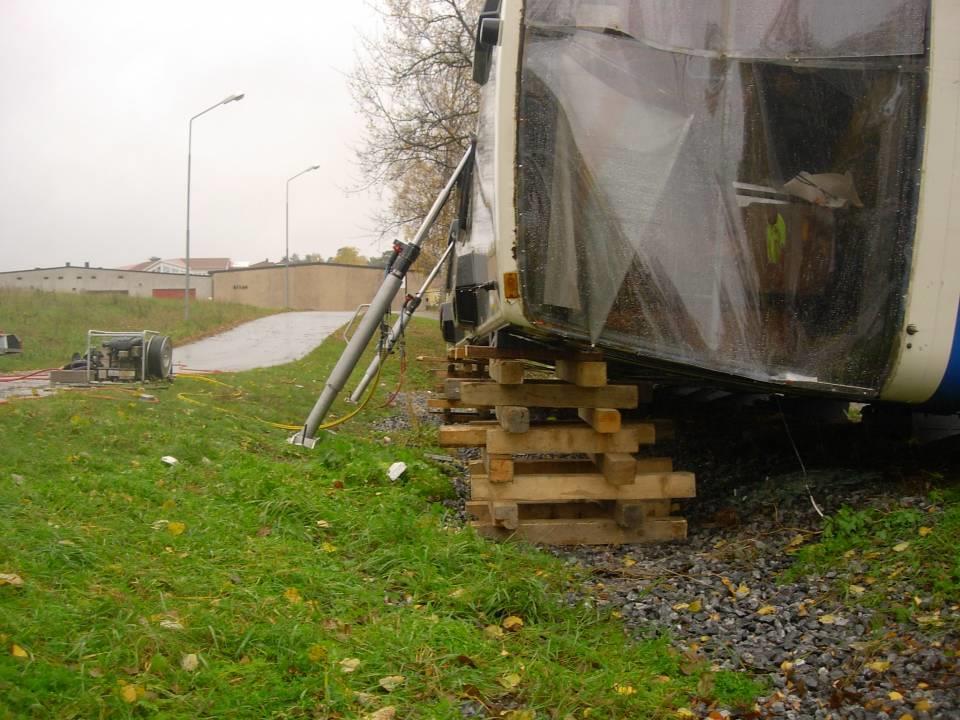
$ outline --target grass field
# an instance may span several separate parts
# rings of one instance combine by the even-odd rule
[[[270,314],[274,311],[244,305],[201,301],[192,303],[190,322],[183,322],[183,301],[94,294],[72,294],[0,289],[0,331],[18,335],[24,346],[23,353],[15,355],[0,355],[0,374],[10,371],[59,367],[65,364],[75,352],[83,352],[86,345],[86,332],[91,329],[124,331],[149,329],[170,335],[175,345],[203,337],[252,319]]]
[[[384,438],[370,422],[400,410],[382,408],[382,398],[397,385],[398,362],[389,362],[368,411],[310,451],[284,443],[290,433],[270,425],[301,422],[344,345],[333,337],[304,360],[285,366],[213,378],[222,384],[180,377],[169,389],[150,389],[159,402],[144,402],[137,394],[101,388],[0,405],[0,433],[4,447],[0,486],[0,570],[8,580],[0,586],[0,717],[343,718],[397,718],[462,718],[461,707],[477,708],[477,717],[536,718],[678,718],[696,696],[727,706],[748,705],[761,689],[745,675],[713,670],[703,659],[679,655],[664,636],[630,640],[618,618],[571,594],[581,583],[576,570],[547,554],[519,545],[489,543],[462,526],[444,501],[454,497],[446,465],[426,460],[436,430],[422,423]],[[441,353],[436,323],[415,321],[409,339],[410,355]],[[430,386],[430,368],[412,361],[404,377],[405,388]],[[389,482],[384,471],[396,459],[408,463],[406,476]],[[160,463],[165,454],[180,460],[173,468]]]

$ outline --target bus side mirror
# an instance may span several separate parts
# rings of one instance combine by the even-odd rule
[[[487,0],[483,10],[479,16],[475,36],[473,75],[474,81],[481,85],[485,84],[488,80],[492,58],[493,48],[500,43],[500,39],[502,22],[499,17],[499,0]]]

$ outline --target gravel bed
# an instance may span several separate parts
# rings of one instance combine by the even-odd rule
[[[883,473],[830,466],[806,473],[783,469],[797,464],[792,446],[756,445],[746,452],[718,436],[722,450],[680,444],[670,449],[678,467],[698,472],[698,499],[685,502],[678,513],[689,519],[689,538],[684,542],[614,547],[543,548],[588,572],[589,580],[569,596],[569,602],[594,604],[614,611],[636,636],[667,633],[686,662],[707,664],[715,670],[745,671],[767,683],[768,691],[751,709],[736,711],[701,704],[692,708],[701,717],[815,719],[943,720],[960,718],[960,643],[957,636],[914,625],[879,626],[870,609],[838,593],[844,582],[834,571],[786,582],[780,576],[793,562],[790,552],[801,542],[814,541],[824,519],[845,504],[856,508],[908,506],[926,509],[925,496],[905,493],[903,483],[889,481]],[[464,467],[471,453],[461,452],[462,467],[454,480],[459,500],[448,504],[460,515],[470,490]],[[957,605],[936,609],[956,627]],[[845,571],[857,574],[858,562],[854,557]],[[893,592],[909,592],[908,578]],[[681,440],[697,433],[677,433]]]
[[[813,538],[822,521],[810,497],[826,515],[846,504],[857,507],[916,506],[925,510],[924,497],[901,497],[896,487],[874,474],[828,471],[784,476],[751,485],[725,486],[722,492],[690,503],[683,513],[691,522],[687,542],[598,548],[582,547],[551,550],[556,554],[587,569],[593,578],[575,600],[613,608],[634,633],[667,632],[691,662],[705,662],[718,669],[741,670],[767,678],[770,690],[745,717],[802,719],[883,718],[946,719],[960,717],[960,684],[957,637],[928,635],[919,626],[874,627],[871,610],[837,594],[837,572],[809,576],[789,584],[778,577],[792,562],[790,551],[801,539]],[[946,617],[957,614],[956,606],[937,608]],[[847,570],[857,572],[857,561],[852,558]],[[706,716],[711,707],[696,708]]]

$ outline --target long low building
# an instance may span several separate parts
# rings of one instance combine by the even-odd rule
[[[371,301],[383,281],[385,271],[379,267],[326,263],[298,263],[289,266],[289,307],[296,310],[318,310],[341,311],[354,310],[360,305]],[[239,268],[213,272],[213,298],[217,301],[242,303],[268,308],[286,308],[286,268],[280,264],[266,267]],[[415,291],[423,281],[422,275],[411,273],[407,276],[410,292]],[[404,292],[399,292],[393,308],[399,310]]]
[[[143,297],[183,298],[185,281],[185,275],[166,273],[66,265],[59,267],[0,272],[0,288],[33,289],[52,292],[71,293],[107,293]],[[212,298],[213,282],[210,276],[190,274],[190,296],[200,299]]]

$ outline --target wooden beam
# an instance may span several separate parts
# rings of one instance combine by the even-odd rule
[[[577,423],[547,423],[540,425],[532,425],[527,432],[519,434],[509,433],[501,429],[492,429],[487,436],[487,448],[489,452],[498,454],[561,453],[610,453],[615,452],[630,453],[637,452],[639,445],[648,443],[652,439],[653,429],[650,425],[637,424],[624,427],[618,433],[602,434],[598,433],[588,426]]]
[[[621,428],[621,416],[618,410],[610,408],[578,408],[578,416],[585,422],[594,428],[597,432],[604,433],[613,433],[618,432]]]
[[[486,435],[492,424],[476,424],[470,423],[461,425],[445,425],[440,427],[439,432],[438,444],[442,447],[471,447],[482,446],[486,444]]]
[[[575,361],[558,358],[555,365],[556,376],[562,380],[583,387],[602,387],[607,385],[607,363],[602,361]]]
[[[495,414],[500,426],[505,432],[512,433],[524,433],[530,430],[530,411],[528,407],[514,406],[499,406],[495,408]]]
[[[524,379],[524,366],[522,361],[510,360],[491,359],[488,368],[489,375],[496,383],[507,385],[518,385],[523,383]]]
[[[472,404],[466,403],[461,400],[442,398],[428,398],[427,403],[428,409],[441,410],[457,410],[466,408],[475,409],[479,409],[493,406],[483,405],[479,406]]]
[[[591,474],[597,473],[597,469],[591,460],[561,459],[546,459],[542,460],[515,460],[515,475]],[[671,458],[665,457],[637,458],[637,474],[656,474],[673,472],[673,464]]]
[[[657,500],[695,497],[695,477],[693,473],[682,472],[638,473],[632,483],[623,485],[612,485],[601,473],[541,474],[519,474],[515,465],[511,482],[491,482],[488,475],[476,475],[471,478],[472,498],[522,502],[557,502],[577,500]]]
[[[650,518],[638,528],[630,529],[621,527],[612,519],[584,519],[536,520],[522,520],[514,531],[487,523],[478,522],[470,523],[480,535],[494,539],[521,539],[531,543],[552,545],[607,544],[619,544],[649,542],[683,539],[686,535],[686,521],[681,518]]]
[[[606,478],[607,482],[616,485],[624,485],[634,482],[637,472],[637,460],[632,454],[626,453],[614,452],[601,454],[590,454],[590,458],[598,470]]]
[[[493,502],[490,505],[492,513],[493,522],[509,530],[515,530],[519,524],[519,509],[517,503]]]
[[[652,518],[665,518],[670,516],[671,500],[616,500],[614,506],[614,520],[623,527],[636,527]]]
[[[465,513],[468,517],[472,517],[481,522],[492,524],[493,520],[489,501],[467,501],[465,504]]]
[[[512,457],[508,455],[499,455],[484,453],[484,464],[487,474],[487,481],[492,484],[499,484],[512,482],[514,478],[514,462]]]
[[[608,386],[601,388],[584,388],[562,384],[537,384],[529,383],[517,386],[502,385],[491,383],[480,383],[466,382],[460,385],[460,398],[465,406],[485,406],[514,405],[532,407],[565,408],[633,408],[637,406],[638,398],[637,385]]]
[[[598,352],[584,352],[573,350],[556,350],[529,348],[504,348],[481,346],[462,345],[453,347],[448,349],[448,359],[455,361],[470,361],[486,359],[507,359],[528,360],[552,363],[558,358],[583,361],[603,361],[603,355]]]

